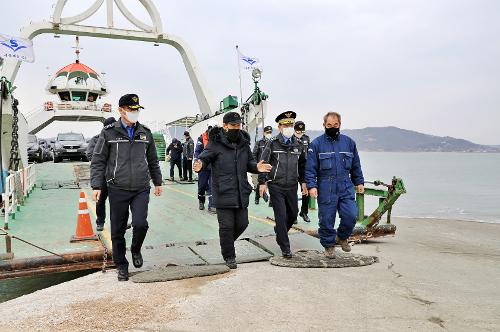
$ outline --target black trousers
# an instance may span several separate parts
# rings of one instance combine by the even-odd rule
[[[216,210],[219,226],[219,232],[221,252],[224,259],[236,257],[234,243],[243,232],[244,232],[248,225],[248,208],[230,209],[217,208]]]
[[[308,214],[309,208],[309,196],[307,195],[302,195],[301,209],[300,211],[304,214]]]
[[[192,160],[184,159],[183,160],[183,168],[184,180],[190,179],[188,180],[191,181],[192,181],[192,172],[193,174],[192,165]],[[189,178],[188,176],[189,174]]]
[[[130,250],[134,253],[140,252],[143,243],[148,229],[148,224],[147,219],[149,198],[150,194],[150,187],[137,191],[127,191],[109,187],[110,216],[111,224],[111,232],[113,256],[113,260],[117,268],[128,268],[128,262],[125,256],[126,252],[126,248],[125,235],[129,213],[129,207],[132,214],[133,235]]]
[[[173,178],[174,176],[174,167],[177,166],[179,175],[179,178],[182,179],[182,174],[181,159],[180,159],[173,161],[174,160],[170,160],[170,177]]]
[[[106,217],[106,201],[108,197],[108,189],[107,184],[105,181],[101,186],[101,193],[99,199],[96,203],[96,224],[99,224],[104,225]]]
[[[269,191],[272,202],[272,206],[274,211],[276,240],[282,251],[286,251],[290,250],[290,244],[288,236],[288,231],[290,230],[297,218],[298,212],[298,204],[297,189],[296,187],[290,188],[283,188],[277,185],[269,184]]]

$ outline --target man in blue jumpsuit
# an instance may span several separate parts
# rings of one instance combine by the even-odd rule
[[[340,134],[341,116],[335,112],[329,112],[324,117],[325,134],[317,137],[309,146],[305,174],[305,179],[310,195],[318,199],[319,215],[319,230],[320,242],[325,249],[325,256],[329,258],[335,258],[335,244],[340,244],[343,251],[349,252],[351,249],[347,241],[355,226],[357,217],[357,209],[355,201],[355,186],[358,193],[364,193],[364,180],[359,157],[355,142],[347,136]],[[340,218],[340,223],[336,231],[334,227],[337,211]]]

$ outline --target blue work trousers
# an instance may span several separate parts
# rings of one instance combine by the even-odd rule
[[[335,245],[335,237],[338,236],[342,241],[350,237],[357,221],[357,206],[354,198],[354,194],[341,195],[324,193],[320,191],[318,196],[319,222],[319,226],[318,233],[320,237],[320,242],[323,247],[327,248]],[[335,228],[336,213],[338,212],[340,218],[340,222],[337,231]],[[322,194],[330,196],[326,199],[325,197],[321,197]]]
[[[211,184],[211,170],[203,170],[198,173],[198,198],[200,202],[205,203],[205,198],[207,194],[208,197],[208,207],[212,207]]]

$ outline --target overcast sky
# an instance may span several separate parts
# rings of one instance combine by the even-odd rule
[[[353,129],[374,126],[395,126],[435,135],[463,138],[484,144],[500,144],[498,130],[500,119],[500,1],[486,0],[344,0],[274,0],[232,1],[156,0],[166,33],[180,36],[189,44],[198,62],[202,74],[215,101],[219,101],[228,94],[239,95],[238,72],[235,50],[236,43],[246,55],[259,58],[264,69],[260,87],[270,96],[268,122],[283,110],[295,110],[309,129],[320,129],[324,112],[335,110],[343,115],[343,128]],[[171,121],[184,115],[195,115],[198,111],[195,96],[179,55],[171,46],[81,37],[81,62],[104,73],[111,93],[106,98],[115,106],[120,95],[131,92],[138,93],[146,109],[141,115],[143,120]],[[74,61],[74,37],[66,36],[57,39],[50,35],[41,35],[34,39],[36,63],[22,65],[15,84],[23,112],[29,112],[50,98],[44,90],[49,76],[65,65]],[[54,0],[2,1],[0,33],[16,35],[21,27],[32,21],[49,20],[53,11]],[[99,124],[85,124],[55,123],[41,132],[39,136],[51,136],[62,130],[78,129],[88,136],[98,132]],[[70,0],[63,16],[72,16],[88,8],[95,0]],[[146,11],[134,0],[124,0],[127,7],[146,22],[150,22]],[[81,24],[106,26],[104,6],[96,15]],[[251,93],[252,84],[249,73],[243,73],[244,97]],[[120,27],[131,27],[115,9],[115,19]]]

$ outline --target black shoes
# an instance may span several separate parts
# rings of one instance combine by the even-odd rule
[[[255,205],[259,205],[260,198],[259,200],[259,198],[256,194],[255,201]]]
[[[237,267],[236,259],[234,258],[226,258],[225,261],[226,266],[227,266],[231,269],[236,269]]]
[[[301,212],[300,211],[299,215],[304,221],[309,223],[310,222],[311,222],[310,218],[308,217],[307,213]]]
[[[282,256],[287,259],[291,259],[293,256],[292,252],[289,250],[284,250],[286,251],[282,251]]]
[[[102,232],[104,227],[104,224],[99,223],[97,224],[96,225],[96,231],[98,232]]]
[[[266,191],[263,196],[263,200],[267,203],[269,200],[269,196]]]
[[[129,277],[128,270],[128,268],[124,267],[126,268],[119,268],[117,269],[118,277],[118,281],[128,281]]]
[[[132,260],[134,267],[138,268],[142,267],[143,263],[143,260],[142,255],[139,251],[138,253],[132,253]]]
[[[205,209],[204,204],[203,202],[199,202],[199,210],[204,210]]]

